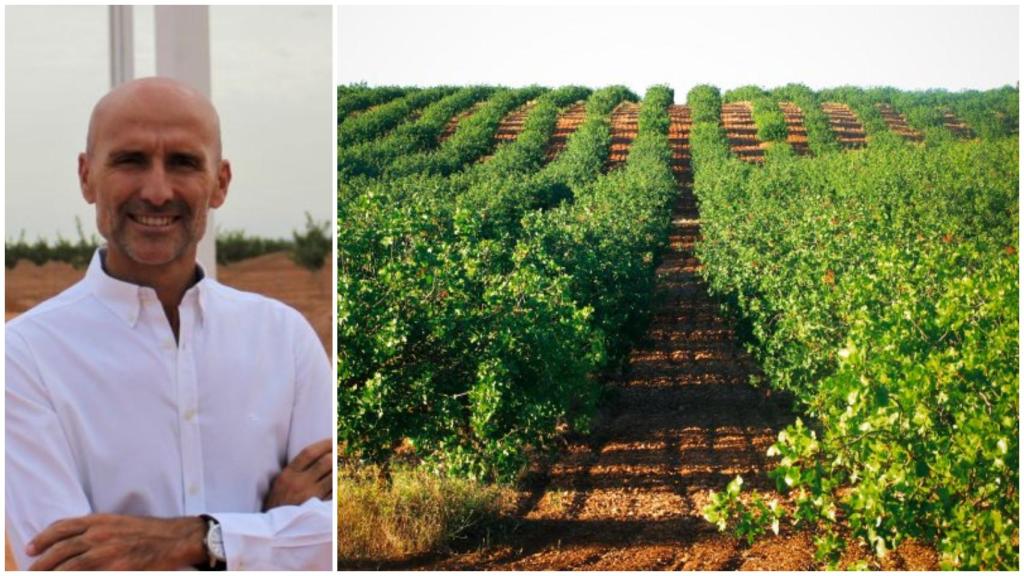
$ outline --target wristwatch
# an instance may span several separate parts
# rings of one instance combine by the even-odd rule
[[[226,570],[226,556],[220,523],[213,517],[205,514],[199,515],[207,524],[207,531],[204,540],[204,547],[206,550],[209,561],[209,566],[202,568],[206,570]]]

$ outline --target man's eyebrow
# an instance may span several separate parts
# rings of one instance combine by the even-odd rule
[[[119,149],[111,150],[107,155],[107,160],[112,161],[125,159],[144,158],[146,155],[144,151],[131,148],[125,148],[123,149]]]

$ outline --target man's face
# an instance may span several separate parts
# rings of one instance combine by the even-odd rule
[[[79,158],[79,172],[83,195],[87,201],[96,205],[98,230],[108,243],[107,265],[117,264],[125,274],[175,263],[194,264],[197,245],[205,230],[207,209],[219,207],[224,201],[230,179],[230,166],[220,159],[216,120],[211,112],[177,89],[157,86],[138,89],[126,97],[116,98],[94,117],[89,150]]]

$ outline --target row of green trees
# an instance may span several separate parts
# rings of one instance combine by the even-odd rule
[[[383,87],[370,87],[365,84],[356,84],[352,85],[342,86],[337,87],[337,106],[339,123],[354,113],[363,111],[367,109],[416,92],[419,89],[393,86]]]
[[[339,142],[338,157],[338,172],[339,182],[344,182],[357,177],[367,177],[374,178],[380,176],[386,167],[403,155],[435,147],[445,126],[451,118],[492,94],[494,87],[473,86],[460,89],[425,107],[414,121],[401,123],[392,131],[380,138],[363,142]]]
[[[338,126],[338,144],[349,146],[377,138],[385,134],[404,121],[412,114],[443,97],[452,94],[456,89],[447,87],[436,87],[423,90],[417,90],[382,104],[376,108],[355,116],[341,119]]]
[[[922,148],[888,135],[874,105],[877,101],[908,102],[920,96],[850,89],[819,92],[816,99],[848,102],[862,116],[871,139],[867,150],[798,159],[786,154],[769,155],[762,168],[732,158],[718,122],[721,96],[712,86],[700,86],[688,95],[694,118],[691,140],[703,238],[696,248],[710,289],[737,319],[748,347],[764,369],[765,385],[795,393],[804,418],[784,431],[770,451],[778,466],[772,474],[780,490],[791,496],[792,507],[778,506],[761,497],[742,499],[739,480],[714,498],[705,512],[709,519],[751,538],[786,520],[815,528],[820,559],[835,563],[842,555],[841,524],[881,556],[910,536],[935,545],[946,568],[1014,569],[1018,564],[1019,397],[1018,224],[1019,144],[1012,131],[978,129],[986,138],[962,141],[934,137]],[[996,91],[975,96],[985,102],[1003,93]]]
[[[218,231],[216,241],[216,254],[218,264],[224,265],[273,252],[287,251],[296,263],[310,270],[316,270],[323,266],[328,255],[332,253],[333,243],[329,221],[317,222],[307,213],[304,231],[293,231],[291,239],[273,239],[251,236],[240,230]],[[40,266],[50,261],[65,262],[78,269],[87,267],[100,242],[95,236],[87,238],[83,232],[80,222],[76,221],[78,237],[74,242],[59,236],[54,243],[41,239],[30,243],[25,240],[23,232],[17,240],[8,240],[5,244],[5,264],[8,269],[14,268],[20,260],[24,260]]]

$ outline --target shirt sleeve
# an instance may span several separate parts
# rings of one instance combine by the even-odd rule
[[[6,327],[5,334],[5,470],[6,534],[19,569],[27,569],[33,560],[24,553],[26,543],[55,521],[90,514],[92,509],[81,483],[68,439],[55,411],[28,344],[17,332]]]
[[[228,569],[265,570],[331,570],[333,563],[333,503],[311,498],[300,506],[282,506],[261,514],[211,513],[221,525]],[[294,332],[293,351],[296,364],[295,396],[288,442],[288,461],[292,460],[302,449],[316,441],[331,437],[333,428],[333,372],[321,342],[304,318],[293,311],[297,328]]]

